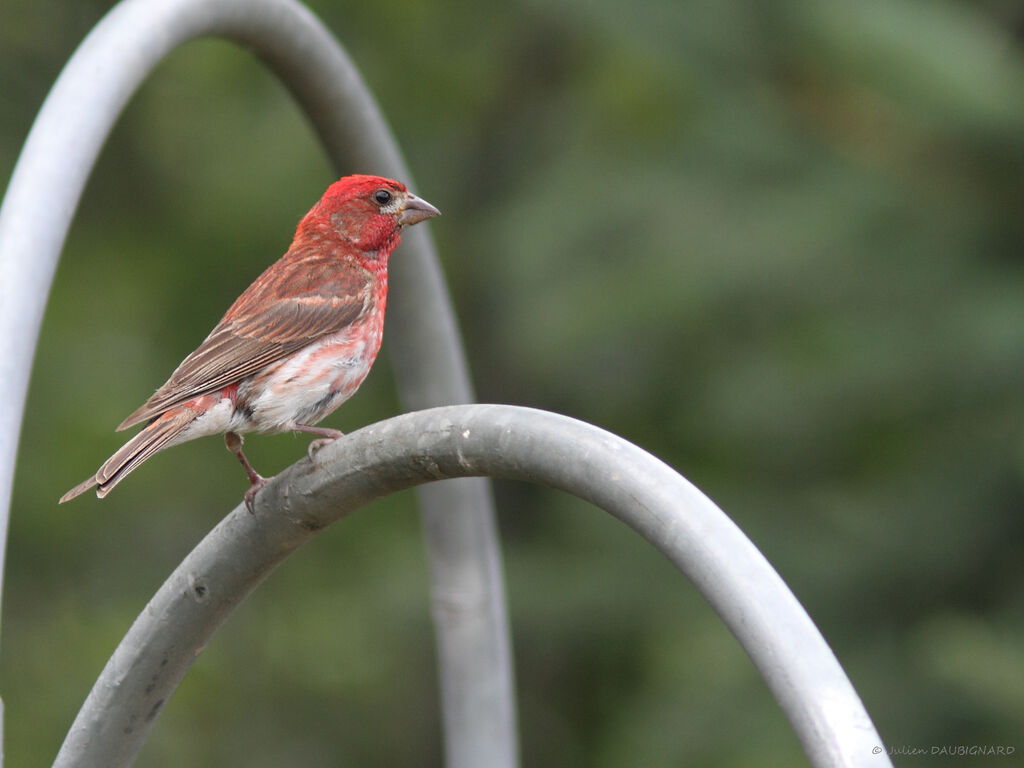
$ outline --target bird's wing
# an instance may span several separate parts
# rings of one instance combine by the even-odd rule
[[[119,431],[147,420],[175,405],[238,381],[283,358],[324,336],[339,332],[365,312],[370,303],[373,279],[369,273],[347,261],[314,253],[298,254],[289,253],[265,271],[236,301],[201,345],[184,359],[165,384],[144,404],[119,425]]]

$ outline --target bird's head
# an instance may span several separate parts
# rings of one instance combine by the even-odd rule
[[[379,176],[363,175],[351,175],[343,178],[332,184],[299,225],[299,234],[307,227],[320,232],[327,231],[356,246],[360,251],[376,254],[378,258],[387,256],[397,246],[403,228],[440,214],[434,206],[409,192],[401,182]]]

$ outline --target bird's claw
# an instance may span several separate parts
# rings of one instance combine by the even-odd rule
[[[313,461],[316,453],[328,444],[343,436],[340,432],[337,436],[319,438],[310,442],[307,451],[308,458]]]
[[[255,498],[258,493],[270,478],[265,478],[257,474],[252,481],[250,488],[244,493],[244,499],[246,507],[250,514],[254,514],[254,508]]]

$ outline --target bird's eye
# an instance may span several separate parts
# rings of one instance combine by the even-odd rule
[[[393,199],[392,193],[385,189],[379,189],[373,194],[374,199],[379,205],[384,206],[391,202]]]

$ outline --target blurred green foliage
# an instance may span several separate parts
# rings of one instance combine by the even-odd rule
[[[432,226],[448,274],[481,400],[528,404],[586,419],[635,441],[672,464],[717,500],[779,569],[837,652],[888,745],[1005,744],[1024,754],[1024,260],[1024,13],[1015,2],[643,0],[391,3],[311,2],[358,63],[398,134],[421,193],[446,213]],[[7,756],[12,766],[47,766],[103,663],[165,575],[240,496],[246,480],[218,440],[198,441],[156,457],[101,504],[88,497],[59,509],[55,499],[120,445],[112,430],[200,340],[239,291],[287,246],[295,223],[334,176],[289,95],[246,53],[218,41],[197,41],[172,54],[129,105],[91,179],[62,257],[38,352],[16,476],[0,658]],[[804,761],[797,741],[746,656],[690,585],[636,536],[583,504],[541,488],[498,484],[516,657],[525,766],[790,766]],[[138,766],[441,765],[440,726],[424,560],[412,495],[399,495],[352,517],[293,557],[229,620],[168,704],[138,761]],[[71,51],[111,4],[94,0],[4,0],[0,28],[0,170],[8,175],[36,111]],[[399,409],[385,358],[357,397],[328,421],[346,431]],[[256,437],[247,444],[255,465],[271,473],[304,455],[305,438]]]

